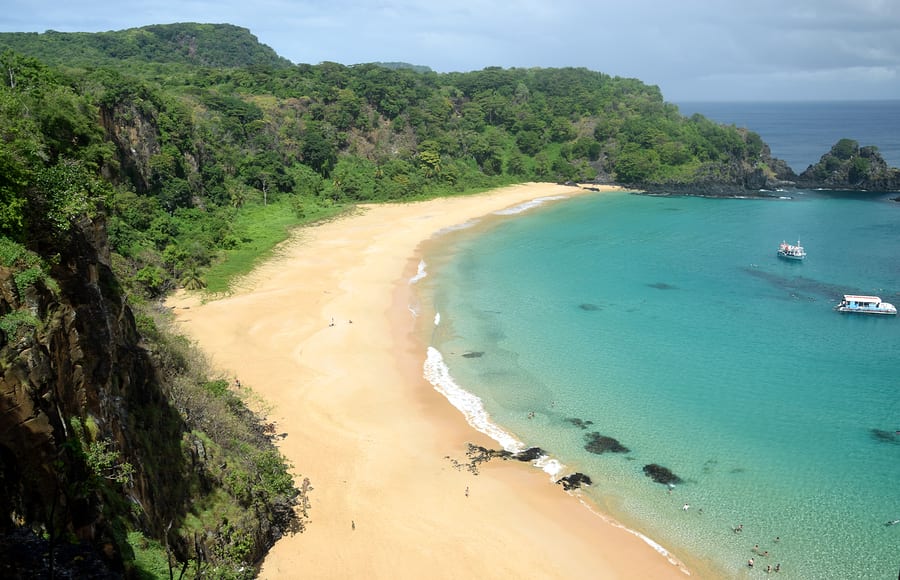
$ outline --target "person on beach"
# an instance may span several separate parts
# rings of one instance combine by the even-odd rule
[[[469,495],[469,488],[470,487],[466,486],[465,491],[465,496],[468,497]]]

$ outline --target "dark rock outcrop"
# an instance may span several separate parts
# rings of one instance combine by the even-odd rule
[[[565,491],[569,491],[574,489],[578,489],[583,486],[592,484],[592,480],[588,475],[578,472],[560,478],[556,483],[562,485]]]
[[[841,139],[832,147],[830,151],[821,157],[819,162],[808,167],[798,178],[797,186],[807,188],[820,188],[841,190],[900,191],[900,169],[889,167],[875,146],[860,147],[857,141],[849,139]]]
[[[547,455],[545,451],[539,447],[532,447],[522,451],[514,454],[513,458],[523,462],[531,462],[536,460],[541,457]]]

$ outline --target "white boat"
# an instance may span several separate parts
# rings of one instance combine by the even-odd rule
[[[842,300],[835,309],[841,312],[857,313],[864,314],[893,315],[897,315],[897,308],[892,304],[887,302],[883,302],[880,297],[875,296],[855,295],[844,295]]]
[[[803,260],[807,255],[799,240],[796,245],[789,244],[783,241],[780,245],[777,253],[779,257],[792,260]]]

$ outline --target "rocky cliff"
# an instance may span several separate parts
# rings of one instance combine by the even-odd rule
[[[842,138],[818,162],[806,169],[797,180],[797,186],[807,188],[819,188],[843,190],[892,191],[900,191],[900,169],[889,167],[876,148],[872,146],[860,147],[857,141]]]
[[[264,428],[229,390],[227,382],[168,376],[185,364],[176,354],[155,352],[160,343],[145,343],[112,271],[102,218],[84,219],[65,233],[37,232],[26,247],[0,237],[0,485],[0,577],[40,577],[65,568],[71,577],[96,577],[78,569],[89,561],[115,577],[136,575],[126,533],[134,529],[164,545],[177,565],[237,570],[257,562],[280,534],[302,527],[294,509],[299,493]],[[46,541],[29,549],[23,530],[32,530]]]
[[[0,313],[6,321],[20,320],[20,324],[4,324],[0,336],[0,477],[4,491],[0,496],[0,510],[10,518],[0,518],[0,533],[28,525],[59,542],[83,541],[100,549],[113,569],[122,570],[123,533],[120,504],[132,504],[130,509],[147,528],[160,535],[181,510],[186,496],[180,480],[183,469],[180,447],[184,425],[163,394],[154,366],[141,344],[132,313],[121,296],[109,266],[102,224],[86,221],[72,230],[50,264],[49,277],[36,277],[30,284],[18,266],[0,268]]]
[[[709,163],[702,166],[685,182],[649,183],[633,184],[639,189],[651,194],[679,194],[709,196],[739,196],[758,195],[765,196],[765,192],[796,185],[797,176],[784,160],[773,157],[769,145],[762,144],[757,155],[751,156],[732,155],[728,161],[723,163]]]

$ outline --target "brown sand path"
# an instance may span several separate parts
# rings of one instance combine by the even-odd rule
[[[496,448],[496,443],[470,428],[461,415],[421,377],[425,349],[413,332],[414,320],[408,309],[409,279],[416,273],[418,246],[438,231],[539,197],[588,193],[578,188],[547,184],[529,184],[504,188],[480,195],[406,204],[365,206],[354,216],[299,230],[277,258],[257,269],[233,296],[205,303],[183,292],[169,300],[181,329],[208,354],[217,368],[239,379],[271,407],[269,416],[287,436],[278,444],[300,478],[308,477],[312,483],[310,519],[306,532],[278,540],[262,565],[260,578],[659,578],[686,578],[686,573],[637,537],[604,521],[548,480],[548,475],[528,465],[496,461],[482,466],[478,476],[453,467],[448,457],[464,460],[466,441]]]

